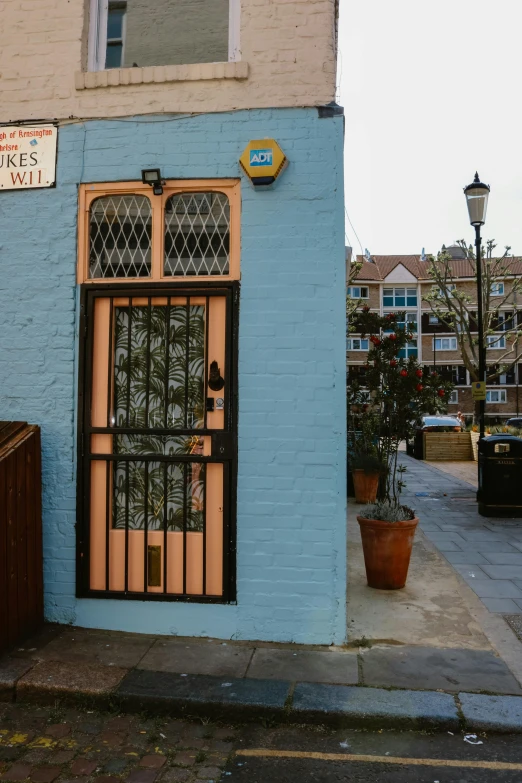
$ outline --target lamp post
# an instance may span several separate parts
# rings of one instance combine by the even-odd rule
[[[477,172],[473,182],[464,189],[471,225],[475,227],[476,268],[477,272],[477,304],[478,326],[479,358],[479,377],[480,381],[486,381],[486,367],[483,322],[482,260],[481,255],[481,227],[485,222],[490,187],[480,182]],[[484,439],[485,400],[479,400],[479,414],[480,440]]]

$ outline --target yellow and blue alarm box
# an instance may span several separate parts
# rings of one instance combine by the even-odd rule
[[[279,145],[274,139],[251,140],[240,158],[240,164],[254,186],[267,186],[273,184],[284,169],[288,162],[286,157]]]

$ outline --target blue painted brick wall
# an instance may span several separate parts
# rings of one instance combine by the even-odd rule
[[[345,637],[346,528],[345,523],[345,417],[344,238],[342,166],[343,118],[319,119],[315,109],[255,110],[181,118],[154,117],[71,124],[60,128],[57,188],[50,190],[0,193],[0,419],[21,419],[42,425],[43,450],[45,589],[47,618],[52,621],[133,631],[314,643],[342,642]],[[274,189],[256,192],[243,176],[242,193],[241,310],[239,352],[238,602],[232,606],[81,600],[75,599],[75,418],[76,414],[78,291],[75,281],[78,182],[140,179],[141,168],[160,166],[165,178],[238,177],[238,158],[250,138],[276,137],[291,162]]]

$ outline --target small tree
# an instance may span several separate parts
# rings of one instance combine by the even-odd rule
[[[422,368],[414,357],[399,358],[399,353],[414,336],[405,329],[405,313],[394,313],[383,317],[364,306],[358,315],[357,330],[364,336],[369,336],[370,346],[364,381],[365,388],[370,391],[370,400],[364,399],[360,385],[355,381],[349,384],[349,426],[354,442],[351,447],[357,449],[357,433],[361,433],[376,451],[382,464],[387,466],[386,477],[379,488],[379,499],[397,503],[403,486],[402,475],[405,469],[397,463],[400,443],[413,437],[418,419],[423,415],[446,412],[449,397],[454,385],[443,380],[437,372],[430,372],[428,368]],[[369,438],[368,430],[373,428],[373,438]]]
[[[430,256],[428,271],[434,283],[431,291],[424,299],[442,324],[455,335],[464,364],[470,375],[472,381],[482,380],[479,376],[479,349],[477,329],[476,295],[472,296],[459,288],[453,273],[453,258],[444,250],[437,254],[436,258]],[[498,331],[499,315],[505,304],[512,304],[512,296],[522,292],[522,278],[514,278],[510,289],[505,285],[504,295],[492,297],[492,287],[494,283],[504,282],[506,277],[512,274],[509,268],[509,246],[501,257],[494,257],[493,253],[496,246],[493,240],[488,240],[485,258],[482,265],[483,311],[483,329],[484,339]],[[486,380],[491,382],[512,367],[522,357],[522,344],[519,349],[519,338],[522,333],[518,327],[516,311],[510,322],[503,323],[503,335],[506,339],[506,350],[496,361],[496,368],[489,373]],[[476,285],[476,259],[472,246],[467,247],[463,239],[457,243],[463,251],[473,273],[473,279]]]

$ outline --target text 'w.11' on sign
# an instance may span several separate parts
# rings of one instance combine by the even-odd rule
[[[23,125],[0,125],[0,190],[11,190],[54,187],[56,180],[56,157],[58,128],[53,125],[37,125],[33,126]]]

